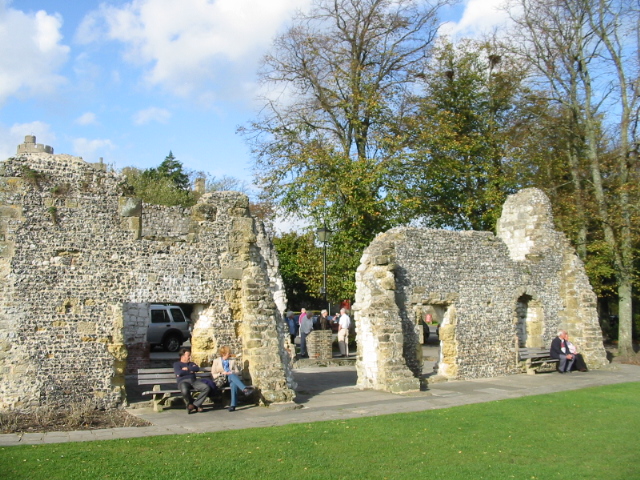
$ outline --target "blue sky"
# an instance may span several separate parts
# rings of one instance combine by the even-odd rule
[[[187,169],[206,172],[217,177],[227,175],[251,182],[251,161],[249,149],[235,129],[253,118],[258,110],[256,72],[260,59],[270,47],[273,37],[283,29],[295,9],[306,9],[311,0],[108,0],[103,2],[87,0],[0,0],[0,160],[13,156],[25,135],[35,134],[38,142],[52,146],[56,152],[80,156],[92,163],[103,157],[106,163],[118,169],[127,166],[142,168],[157,166],[171,150]],[[501,18],[491,6],[502,0],[467,0],[447,12],[450,32],[472,35],[495,24]]]

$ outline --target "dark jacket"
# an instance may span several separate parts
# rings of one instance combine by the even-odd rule
[[[550,349],[550,356],[555,359],[559,359],[561,354],[565,355],[569,352],[564,343],[564,340],[556,336],[552,341]],[[565,345],[565,352],[562,352],[561,347]]]
[[[200,367],[193,362],[183,363],[185,362],[178,361],[173,364],[174,372],[177,378],[176,380],[179,385],[183,381],[188,381],[192,383],[196,381],[196,377],[195,373],[200,371]],[[188,368],[188,370],[183,370],[184,366]]]

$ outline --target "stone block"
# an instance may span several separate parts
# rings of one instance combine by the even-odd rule
[[[95,322],[77,322],[76,327],[78,333],[83,334],[96,334],[96,326]]]
[[[132,197],[120,197],[118,200],[118,213],[123,217],[140,217],[142,214],[142,200],[138,198]]]
[[[22,219],[22,207],[15,205],[0,205],[0,217],[4,218],[13,219]]]
[[[223,267],[221,271],[221,278],[225,279],[229,279],[240,280],[243,278],[243,269],[235,268],[227,268]]]
[[[385,265],[389,264],[391,260],[389,256],[381,255],[379,255],[375,257],[374,260],[375,265]]]
[[[215,221],[218,209],[215,205],[199,203],[192,207],[191,215],[194,221],[198,222],[207,221],[211,222]]]
[[[240,232],[244,235],[248,237],[253,236],[254,222],[253,218],[249,217],[234,217],[233,220],[233,229],[238,232]]]
[[[9,259],[14,257],[15,253],[15,246],[14,242],[0,241],[0,258],[5,258]]]
[[[382,279],[381,278],[380,285],[381,287],[386,290],[395,290],[396,286],[395,278],[391,277],[387,277]]]

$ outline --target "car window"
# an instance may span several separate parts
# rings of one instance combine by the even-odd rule
[[[151,323],[165,323],[170,321],[168,317],[167,312],[164,310],[151,310]]]
[[[171,308],[171,314],[173,318],[174,322],[185,322],[186,320],[181,309],[177,308]]]

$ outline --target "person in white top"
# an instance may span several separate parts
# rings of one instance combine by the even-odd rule
[[[348,357],[349,353],[348,349],[349,333],[350,323],[351,325],[350,317],[346,313],[346,309],[343,307],[340,311],[340,318],[338,324],[338,343],[341,355],[341,357]]]

